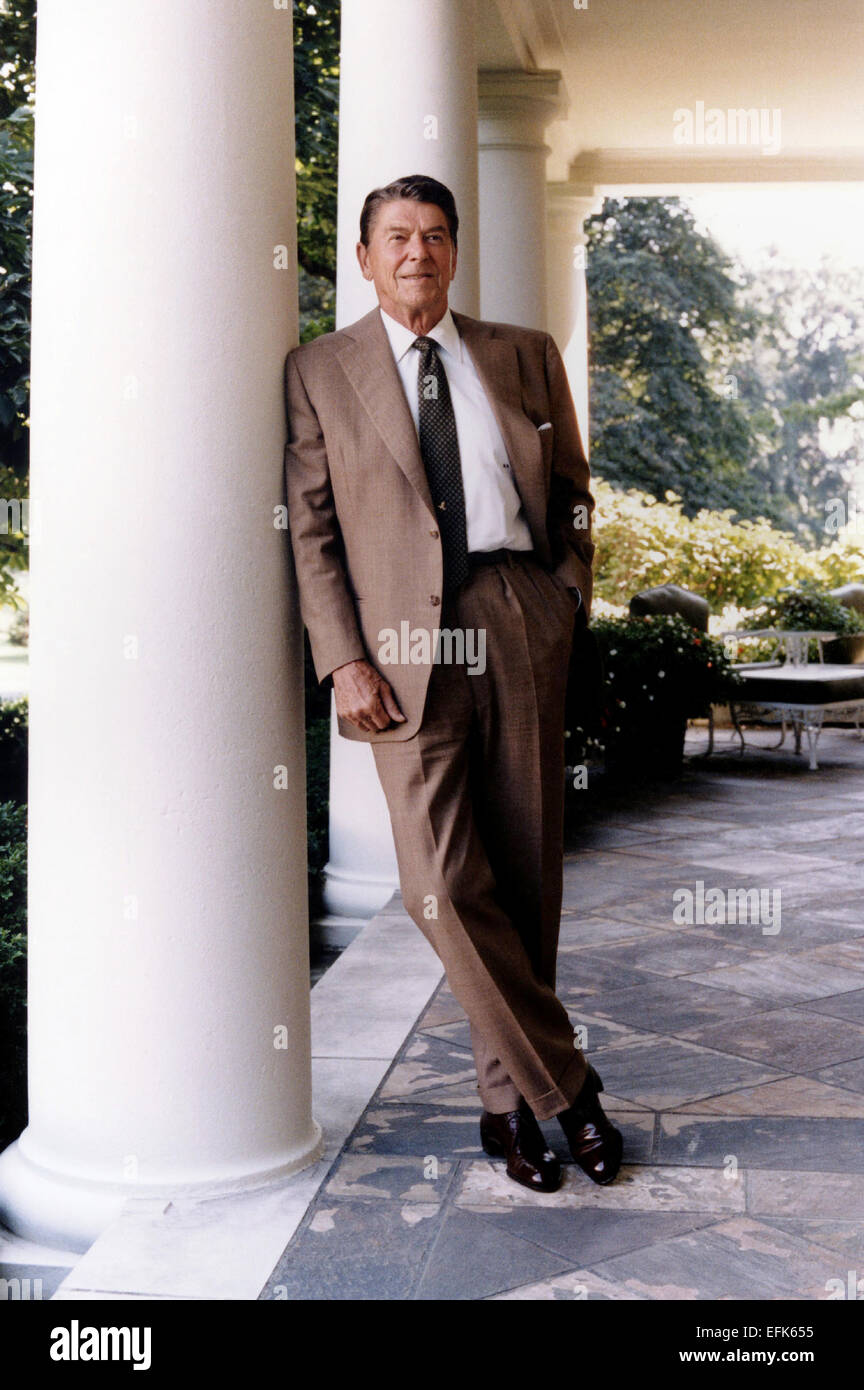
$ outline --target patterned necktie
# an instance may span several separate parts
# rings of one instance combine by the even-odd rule
[[[466,516],[457,429],[447,378],[438,353],[438,343],[427,337],[418,337],[412,346],[420,351],[418,374],[419,425],[420,450],[439,524],[443,553],[444,589],[446,593],[453,592],[469,574]]]

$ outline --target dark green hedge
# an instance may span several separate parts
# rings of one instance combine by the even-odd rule
[[[26,1094],[26,895],[27,849],[26,808],[8,800],[0,804],[0,1149],[12,1141],[24,1127],[27,1115]]]
[[[24,698],[0,703],[0,1149],[12,1141],[26,1124],[26,935],[27,829],[26,814],[27,776],[28,701]]]
[[[23,804],[27,799],[28,710],[28,701],[26,697],[14,701],[0,702],[0,801],[14,801]]]

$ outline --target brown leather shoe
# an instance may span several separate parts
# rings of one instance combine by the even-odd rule
[[[554,1192],[561,1184],[562,1172],[559,1160],[548,1147],[533,1113],[523,1100],[517,1110],[500,1114],[483,1111],[480,1123],[481,1140],[484,1151],[491,1157],[507,1157],[507,1175],[517,1182],[536,1191]]]
[[[619,1172],[623,1148],[622,1134],[607,1118],[599,1102],[598,1093],[604,1089],[602,1081],[592,1065],[588,1063],[588,1073],[582,1089],[570,1108],[556,1115],[566,1135],[573,1159],[596,1184],[605,1185],[611,1183]]]

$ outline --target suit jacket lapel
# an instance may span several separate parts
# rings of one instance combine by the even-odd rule
[[[545,484],[542,447],[536,427],[524,412],[517,352],[511,340],[496,337],[492,326],[454,311],[453,318],[479,374],[499,426],[530,527],[535,538],[545,536]],[[345,330],[351,337],[337,355],[340,364],[391,456],[420,496],[434,518],[435,512],[412,418],[378,307]]]
[[[393,459],[417,491],[433,516],[435,512],[414,424],[379,311],[377,307],[348,329],[352,339],[339,351],[338,360]]]
[[[518,490],[534,537],[545,535],[545,480],[543,470],[543,452],[537,428],[524,411],[517,352],[514,344],[508,339],[494,336],[494,327],[454,311],[453,318],[475,365],[500,428]]]

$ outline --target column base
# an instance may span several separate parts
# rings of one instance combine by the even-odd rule
[[[22,1146],[28,1131],[0,1154],[0,1223],[14,1234],[38,1244],[83,1253],[119,1215],[129,1198],[148,1198],[168,1201],[176,1197],[191,1200],[225,1197],[280,1184],[321,1157],[324,1145],[321,1127],[313,1119],[311,1137],[276,1167],[251,1171],[220,1180],[148,1185],[135,1183],[112,1184],[80,1178],[33,1163]]]
[[[324,881],[322,897],[327,917],[355,923],[362,925],[385,906],[399,886],[398,876],[380,875],[366,875],[334,868],[328,864],[323,872]]]

